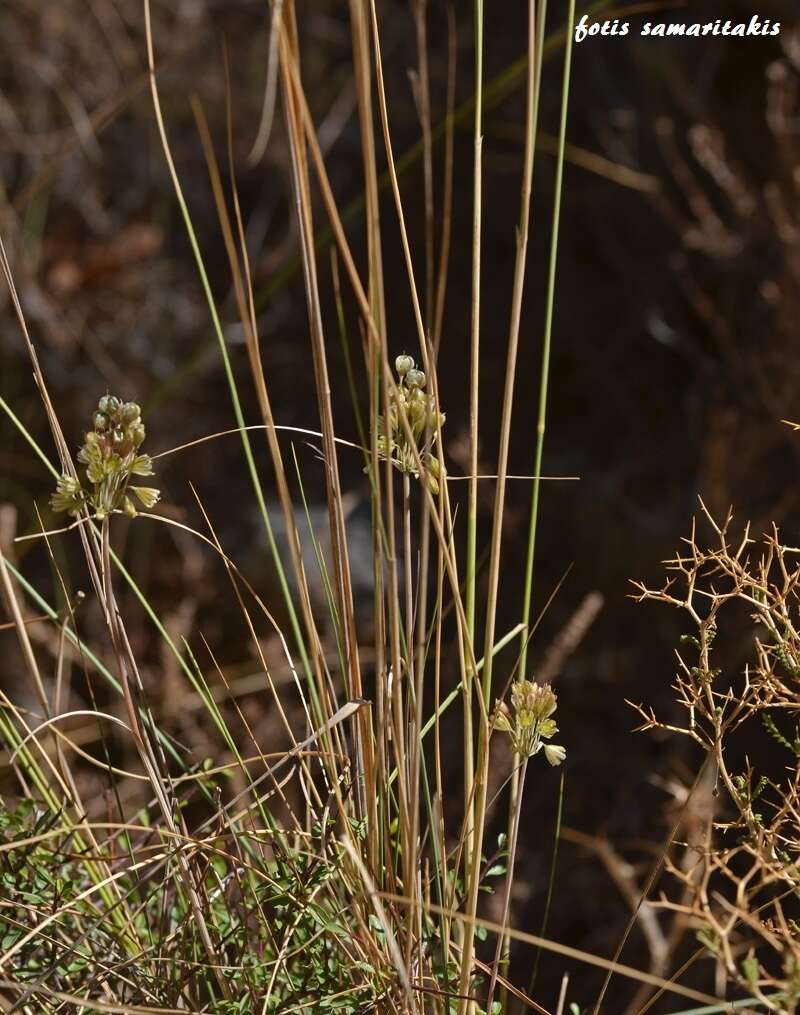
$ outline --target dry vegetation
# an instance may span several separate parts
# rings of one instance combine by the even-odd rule
[[[378,3],[350,0],[347,70],[342,109],[318,127],[310,99],[322,86],[313,57],[306,58],[295,0],[273,3],[252,150],[237,149],[228,107],[221,136],[210,125],[202,81],[191,99],[193,137],[207,169],[206,206],[217,220],[213,273],[176,162],[159,49],[165,36],[192,28],[192,4],[153,10],[148,0],[140,13],[99,3],[92,7],[106,50],[87,48],[55,5],[39,19],[7,13],[10,36],[36,52],[39,32],[55,33],[71,57],[143,100],[170,185],[168,226],[116,221],[98,191],[75,195],[81,216],[104,216],[109,241],[86,253],[37,231],[34,200],[25,226],[10,212],[3,221],[2,270],[35,387],[0,406],[50,486],[21,533],[12,509],[0,515],[0,584],[7,617],[0,629],[12,673],[0,685],[0,1010],[20,1013],[201,1012],[235,1015],[294,1012],[582,1015],[570,992],[590,967],[607,977],[590,1011],[612,1011],[611,976],[637,991],[626,1012],[795,1012],[800,998],[796,862],[800,833],[798,549],[783,545],[776,529],[761,544],[712,521],[709,548],[693,533],[663,589],[638,594],[684,611],[692,625],[681,646],[675,693],[685,721],[663,719],[640,704],[644,728],[691,739],[701,759],[695,780],[677,788],[671,835],[636,869],[604,839],[564,827],[561,836],[596,854],[624,896],[651,956],[648,970],[605,956],[547,937],[547,912],[559,903],[559,873],[553,856],[544,922],[532,932],[515,921],[515,871],[525,835],[549,850],[544,821],[523,827],[523,801],[533,779],[563,803],[559,766],[570,763],[570,717],[551,686],[597,616],[603,599],[590,593],[531,673],[529,649],[549,600],[534,582],[568,118],[574,3],[557,12],[566,24],[548,37],[544,2],[527,4],[524,134],[513,271],[506,283],[506,347],[496,446],[488,450],[481,415],[482,293],[492,261],[482,213],[483,105],[502,91],[504,78],[484,90],[484,30],[490,39],[492,12],[475,2],[473,98],[455,104],[456,10],[450,10],[442,121],[433,121],[425,0],[410,4],[417,47],[413,84],[426,209],[422,226],[408,223],[393,145],[394,104],[383,62],[393,16]],[[158,402],[193,420],[194,439],[178,446],[149,422],[149,391],[137,392],[100,341],[87,345],[121,396],[72,384],[83,428],[69,428],[60,398],[69,377],[68,356],[53,379],[41,366],[39,347],[60,350],[81,330],[101,336],[115,310],[103,300],[104,280],[120,276],[138,309],[114,326],[138,335],[168,321],[181,332],[211,331],[229,402],[199,409],[174,381],[180,363],[165,363]],[[50,102],[63,101],[73,121],[69,132],[39,137],[33,188],[70,189],[57,164],[69,142],[93,146],[124,100],[72,92],[45,57],[0,105],[3,131],[30,148],[13,103],[32,102],[22,120],[51,122]],[[277,418],[262,284],[274,285],[293,242],[298,246],[307,324],[298,426]],[[248,159],[275,167],[287,191],[287,244],[269,265],[251,263],[252,231],[274,226],[243,215],[236,171]],[[543,60],[558,52],[560,86],[546,257],[528,265]],[[448,360],[446,308],[453,213],[471,216],[469,335]],[[353,226],[327,173],[329,138],[353,114],[359,133],[363,219]],[[179,232],[194,260],[205,313],[170,296],[176,277],[153,277],[148,257]],[[545,294],[539,378],[518,377],[526,279],[536,271]],[[213,476],[213,495],[160,478],[176,457],[191,454],[199,472],[209,442],[228,442],[230,473]],[[454,423],[440,381],[456,361],[468,392],[460,454],[448,456],[444,435]],[[472,121],[471,203],[454,212],[454,129]],[[753,204],[715,156],[714,138],[696,138],[698,157],[745,218]],[[240,514],[256,517],[273,578],[253,566],[247,541],[229,537]],[[729,234],[683,180],[700,225],[686,239],[698,249]],[[509,539],[507,492],[512,480],[531,490],[522,541]],[[368,521],[358,530],[346,482],[354,459],[368,489]],[[180,597],[143,581],[152,556],[179,574]],[[515,426],[530,434],[527,476],[512,474],[510,444]],[[503,583],[509,553],[525,556],[521,602]],[[402,340],[389,334],[387,305],[403,302],[410,325]],[[727,641],[751,653],[747,665],[716,663],[717,648]],[[229,101],[245,71],[226,50],[222,57]],[[331,390],[347,387],[351,411],[343,426]],[[562,987],[546,997],[538,972],[544,966]],[[51,443],[36,439],[32,412],[47,420]],[[222,263],[227,291],[224,316],[216,290]],[[385,267],[389,231],[400,276]],[[242,664],[230,663],[229,643],[244,644]],[[323,506],[309,502],[308,484],[323,491]],[[765,405],[783,404],[760,385]]]

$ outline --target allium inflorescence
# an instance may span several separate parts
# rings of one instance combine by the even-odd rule
[[[445,423],[445,415],[439,412],[434,395],[425,394],[426,374],[416,367],[414,359],[405,353],[396,358],[395,365],[399,378],[395,393],[390,394],[388,414],[378,416],[378,453],[383,460],[389,459],[399,471],[419,478],[420,472],[418,462],[422,462],[430,487],[434,493],[438,493],[441,467],[438,457],[431,450],[436,442],[438,429]],[[401,408],[405,413],[414,441],[413,446],[408,439],[401,417]]]
[[[534,681],[522,679],[515,682],[511,691],[511,709],[503,702],[497,701],[494,717],[494,728],[510,735],[513,751],[523,757],[531,757],[543,749],[547,760],[553,766],[561,764],[566,756],[565,747],[543,742],[552,738],[558,731],[555,721],[551,718],[557,707],[556,695],[548,684],[540,685]]]
[[[153,475],[152,460],[148,455],[138,453],[146,435],[140,408],[135,402],[124,402],[111,394],[100,398],[92,419],[93,428],[86,433],[84,442],[77,454],[78,461],[86,467],[86,487],[78,478],[65,474],[60,477],[50,501],[53,510],[77,516],[86,507],[101,519],[118,510],[133,518],[137,512],[134,502],[129,494],[133,494],[145,508],[152,508],[158,501],[160,494],[155,488],[130,485],[131,476],[145,477]]]

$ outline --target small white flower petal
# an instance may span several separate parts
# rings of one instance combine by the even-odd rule
[[[544,746],[544,751],[546,759],[550,765],[555,766],[560,765],[565,759],[566,755],[566,751],[564,747],[559,745],[549,744]]]
[[[153,508],[160,498],[160,491],[155,488],[132,486],[129,488],[139,499],[146,509]]]

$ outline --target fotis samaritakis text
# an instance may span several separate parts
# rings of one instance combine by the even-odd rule
[[[681,38],[701,38],[711,36],[721,36],[751,38],[777,36],[781,31],[781,24],[755,15],[748,21],[736,21],[719,19],[705,22],[661,22],[647,21],[639,26],[632,26],[630,22],[617,19],[601,21],[592,21],[585,14],[575,26],[575,41],[579,43],[591,38],[637,35],[654,38],[670,37]]]

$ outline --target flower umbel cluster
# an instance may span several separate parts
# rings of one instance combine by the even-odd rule
[[[542,685],[526,679],[515,681],[511,691],[511,709],[503,702],[497,701],[494,716],[494,728],[509,734],[513,751],[523,757],[530,757],[544,749],[546,759],[553,766],[561,764],[566,756],[565,747],[553,744],[545,744],[544,740],[550,740],[558,731],[555,721],[551,718],[557,707],[556,695],[548,684]]]
[[[86,467],[86,486],[77,478],[65,474],[58,480],[56,490],[49,501],[53,510],[77,516],[86,507],[99,519],[103,519],[119,509],[131,518],[138,514],[131,493],[146,508],[152,508],[158,501],[160,494],[155,488],[130,485],[131,477],[150,477],[153,473],[151,457],[138,452],[146,436],[140,408],[135,402],[124,402],[112,395],[105,395],[100,399],[92,420],[93,428],[86,433],[84,442],[77,454],[78,461]]]
[[[404,354],[396,358],[395,365],[399,378],[395,394],[390,394],[390,402],[387,414],[378,416],[378,453],[383,460],[389,459],[399,471],[419,478],[418,458],[422,463],[431,489],[434,494],[438,493],[441,467],[438,457],[431,452],[436,441],[438,428],[444,424],[445,415],[438,410],[434,396],[425,393],[426,374],[417,368],[413,357]],[[401,417],[401,406],[405,411],[414,441],[413,445],[408,439]]]

